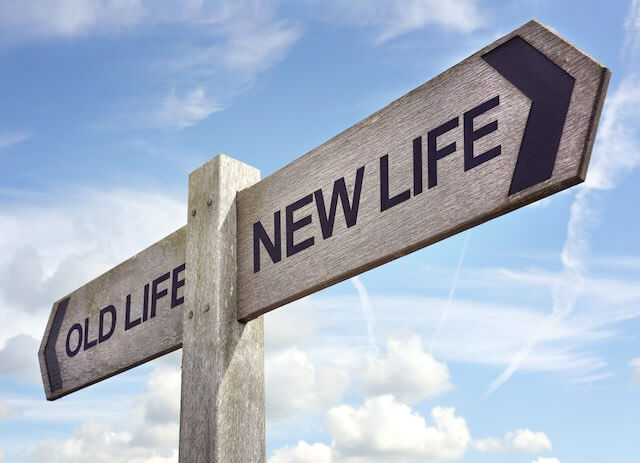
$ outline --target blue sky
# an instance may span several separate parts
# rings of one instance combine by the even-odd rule
[[[637,420],[640,415],[640,251],[637,206],[640,154],[640,1],[466,0],[424,0],[351,2],[250,0],[229,2],[184,1],[28,0],[0,4],[0,242],[0,462],[110,462],[161,463],[177,461],[180,355],[179,351],[54,402],[45,401],[35,356],[52,302],[186,223],[187,174],[220,152],[258,167],[264,177],[533,17],[542,21],[611,69],[613,75],[587,182],[266,315],[267,456],[270,463],[483,462],[563,463],[638,462]]]

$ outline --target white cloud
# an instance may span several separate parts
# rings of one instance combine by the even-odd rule
[[[5,302],[0,307],[2,319],[8,321],[0,326],[0,341],[9,333],[16,333],[21,312],[32,313],[48,311],[53,301],[177,229],[185,223],[186,205],[162,193],[121,189],[102,191],[80,188],[68,192],[26,196],[19,202],[6,202],[0,205],[0,222],[4,225],[0,231],[0,299]],[[42,333],[38,331],[32,336],[39,337]]]
[[[478,452],[483,453],[495,453],[499,452],[504,451],[504,444],[501,439],[497,438],[490,437],[490,438],[479,439],[473,440],[471,444],[474,449]]]
[[[293,414],[299,412],[318,410],[339,402],[349,383],[348,377],[345,371],[337,366],[325,365],[317,369],[307,355],[295,346],[267,357],[265,368],[266,407],[269,419],[280,419],[289,417]]]
[[[186,93],[182,96],[177,96],[174,90],[163,100],[162,107],[153,117],[156,126],[171,128],[180,130],[194,125],[222,108],[215,103],[207,94],[205,89],[200,86]]]
[[[560,463],[560,461],[558,458],[552,457],[539,457],[532,461],[532,463]]]
[[[387,340],[385,351],[381,353],[363,352],[352,347],[342,346],[340,356],[334,357],[341,360],[340,365],[321,356],[316,360],[317,366],[309,355],[295,346],[266,355],[266,377],[267,413],[270,420],[277,420],[293,417],[297,413],[318,411],[338,403],[349,387],[351,378],[353,377],[355,390],[369,397],[390,394],[404,402],[410,404],[445,393],[453,388],[447,366],[424,351],[420,337],[415,335],[402,337],[391,337]]]
[[[514,432],[511,432],[506,435],[505,440],[507,447],[515,450],[528,452],[531,453],[540,453],[546,451],[551,450],[552,446],[550,441],[544,432],[535,432],[528,429],[520,429]]]
[[[640,385],[640,357],[636,358],[634,358],[630,363],[631,369],[632,367],[633,380],[636,384]]]
[[[405,403],[415,403],[424,399],[440,395],[452,389],[449,372],[447,365],[434,359],[432,355],[424,352],[420,336],[415,335],[406,337],[392,337],[387,340],[385,355],[367,355],[364,359],[363,365],[360,372],[366,393],[371,396],[376,395],[392,394]]]
[[[318,316],[318,309],[311,298],[307,297],[296,301],[264,315],[265,325],[265,347],[268,352],[272,352],[290,347],[296,345],[300,345],[311,340],[315,332],[322,324]]]
[[[481,27],[486,20],[476,0],[450,0],[446,2],[435,0],[384,1],[380,0],[372,1],[334,2],[332,6],[334,13],[331,18],[341,21],[345,21],[361,26],[373,27],[377,32],[377,38],[380,43],[421,28],[432,26],[464,33],[470,33]]]
[[[331,450],[329,446],[319,443],[317,443],[312,445],[300,440],[294,447],[286,446],[282,448],[275,450],[272,456],[268,459],[268,463],[332,463]]]
[[[0,150],[22,142],[27,140],[32,137],[30,132],[17,132],[11,133],[0,134]]]
[[[6,340],[4,346],[0,351],[0,377],[6,376],[23,381],[27,381],[35,383],[39,383],[41,380],[40,372],[38,367],[37,354],[39,344],[37,340],[30,336],[25,334],[20,334]],[[0,405],[0,418],[2,414],[2,408]]]
[[[392,396],[388,395],[369,399],[359,408],[343,405],[331,409],[327,416],[327,424],[333,440],[333,452],[341,461],[350,462],[407,460],[418,458],[436,460],[453,460],[463,456],[470,441],[470,435],[464,418],[456,416],[454,408],[435,407],[431,412],[432,425],[428,425],[423,417],[412,411],[409,406],[399,403]]]
[[[472,441],[472,446],[477,452],[486,453],[509,452],[507,451],[517,452],[540,453],[551,450],[552,448],[551,442],[545,433],[541,432],[532,431],[528,429],[518,429],[518,430],[506,433],[503,439],[493,438],[480,439]]]
[[[29,461],[38,462],[45,461],[53,463],[84,463],[89,454],[92,462],[103,463],[118,461],[125,461],[133,463],[176,463],[178,454],[178,445],[180,389],[180,371],[166,368],[158,368],[150,375],[145,396],[137,397],[127,416],[118,424],[87,421],[69,438],[62,440],[51,439],[39,442],[31,456]]]
[[[434,407],[431,411],[431,423],[428,424],[424,417],[415,412],[408,406],[397,401],[390,394],[369,399],[359,407],[344,405],[331,408],[327,414],[327,427],[332,440],[331,445],[317,443],[312,445],[302,441],[293,446],[285,446],[274,451],[268,463],[366,463],[430,461],[443,461],[459,459],[465,454],[470,442],[470,435],[464,418],[457,416],[453,408]]]

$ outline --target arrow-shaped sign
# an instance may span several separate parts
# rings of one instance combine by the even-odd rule
[[[419,87],[260,182],[238,194],[238,225],[240,320],[248,320],[274,308],[583,181],[610,75],[608,70],[538,22],[533,20]]]
[[[186,226],[75,291],[54,304],[39,352],[40,365],[47,398],[52,400],[111,376],[181,347],[182,341],[182,313],[184,302]]]

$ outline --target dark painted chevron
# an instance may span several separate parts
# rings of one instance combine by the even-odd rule
[[[483,55],[483,59],[531,100],[531,106],[509,191],[509,196],[551,178],[573,90],[575,79],[552,61],[518,35],[503,44]]]
[[[56,311],[47,340],[44,351],[44,356],[51,392],[54,392],[62,388],[62,380],[60,372],[59,364],[55,347],[70,298],[66,298],[58,303]]]

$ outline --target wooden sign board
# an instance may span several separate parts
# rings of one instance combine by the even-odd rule
[[[497,41],[261,181],[237,193],[234,204],[223,207],[233,225],[236,246],[215,242],[217,232],[198,236],[192,247],[205,250],[190,257],[197,280],[191,287],[185,278],[187,235],[196,237],[189,224],[55,303],[38,353],[47,399],[55,399],[181,347],[184,321],[195,323],[219,313],[216,301],[205,302],[204,294],[224,280],[216,270],[224,249],[227,265],[237,263],[236,285],[222,292],[237,308],[237,319],[244,323],[280,306],[573,185],[584,180],[610,75],[607,69],[534,20]],[[190,186],[191,223],[196,219],[196,198],[204,211],[220,211],[220,192],[258,180],[255,172],[225,158],[217,158],[200,169],[217,171],[216,182]],[[185,293],[199,291],[202,306],[185,311]],[[244,180],[232,181],[221,176],[223,171]],[[184,355],[191,360],[206,353],[194,351]],[[251,172],[252,181],[247,183],[244,171]],[[212,340],[195,340],[211,347]]]
[[[538,22],[532,21],[473,55],[251,187],[238,193],[238,268],[239,320],[248,321],[270,310],[576,184],[584,180],[610,75],[608,70]]]
[[[47,399],[53,400],[179,348],[182,344],[182,310],[184,303],[186,231],[184,227],[58,301],[54,304],[39,352],[39,359]]]

